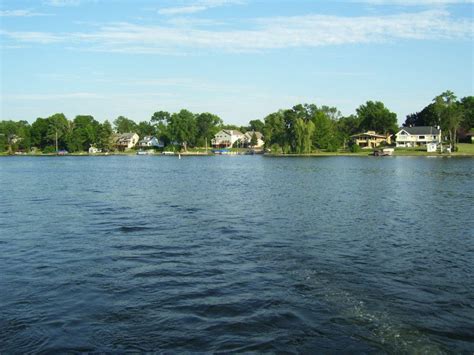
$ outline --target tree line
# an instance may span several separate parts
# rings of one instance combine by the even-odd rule
[[[62,112],[45,118],[37,118],[31,125],[26,121],[0,121],[0,152],[30,151],[33,147],[45,153],[53,152],[64,149],[73,152],[87,151],[91,145],[106,151],[114,151],[116,134],[134,132],[141,136],[156,136],[167,146],[185,150],[189,147],[202,147],[209,145],[215,134],[221,129],[234,129],[242,132],[251,131],[260,131],[264,136],[266,148],[274,152],[291,153],[309,153],[315,150],[336,151],[342,148],[350,148],[352,135],[370,130],[375,131],[380,134],[393,134],[398,131],[397,116],[380,101],[369,101],[355,109],[357,113],[344,117],[337,108],[312,104],[298,104],[291,108],[274,112],[261,119],[252,120],[245,126],[226,125],[220,117],[211,113],[194,113],[184,109],[174,113],[163,111],[156,111],[148,121],[136,122],[129,118],[120,116],[111,123],[107,120],[101,123],[89,115],[79,115],[70,121]],[[419,112],[407,116],[404,126],[440,126],[452,146],[470,130],[474,127],[474,97],[470,96],[458,99],[450,90],[439,95]]]

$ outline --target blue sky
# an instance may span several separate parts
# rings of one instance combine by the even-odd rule
[[[301,103],[335,106],[345,115],[354,113],[356,108],[368,100],[379,100],[398,115],[399,122],[403,122],[407,114],[421,110],[437,95],[449,88],[459,97],[473,95],[473,56],[474,6],[472,0],[359,0],[335,1],[283,0],[3,0],[0,4],[0,66],[1,82],[0,119],[26,120],[30,122],[60,111],[70,118],[80,114],[91,114],[100,121],[113,120],[120,114],[138,121],[148,120],[156,110],[175,112],[184,107],[194,112],[211,112],[219,115],[225,122],[242,125],[253,119],[262,119],[269,113]]]

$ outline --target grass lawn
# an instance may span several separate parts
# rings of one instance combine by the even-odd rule
[[[474,155],[474,144],[468,143],[459,143],[458,146],[458,150],[457,154],[465,154]]]

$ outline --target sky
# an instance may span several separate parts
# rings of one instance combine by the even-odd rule
[[[473,66],[474,0],[155,0],[0,0],[0,120],[33,120],[61,112],[71,119],[80,114],[91,114],[99,121],[112,121],[120,115],[139,121],[148,121],[154,112],[161,110],[175,112],[185,108],[197,113],[210,112],[218,115],[228,124],[246,125],[252,119],[262,119],[270,113],[304,102],[337,107],[343,115],[354,114],[359,106],[370,100],[383,102],[403,122],[408,114],[420,111],[442,92],[450,89],[459,97],[473,95],[474,70]]]

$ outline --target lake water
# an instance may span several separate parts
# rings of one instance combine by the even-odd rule
[[[228,352],[233,351],[280,352],[419,352],[474,352],[474,159],[410,157],[387,157],[270,158],[259,156],[184,157],[112,156],[108,157],[12,157],[0,158],[0,353],[94,351]]]

